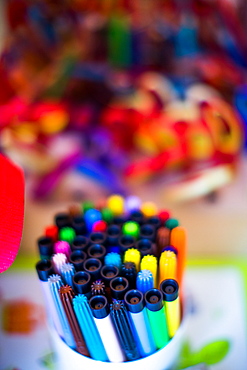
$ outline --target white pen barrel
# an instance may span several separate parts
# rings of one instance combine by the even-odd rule
[[[94,319],[106,352],[110,362],[114,362],[117,363],[122,362],[126,359],[121,348],[119,342],[117,335],[110,317],[110,315],[109,315],[104,318],[95,318],[94,316]]]
[[[55,306],[54,301],[52,297],[49,285],[49,283],[45,281],[40,281],[41,286],[43,293],[45,301],[45,305],[47,310],[47,314],[48,318],[52,321],[60,337],[63,337],[63,330],[59,319],[57,310]]]
[[[130,317],[136,330],[137,335],[140,343],[140,350],[142,357],[148,356],[154,352],[155,352],[156,348],[151,330],[146,311],[145,307],[141,312],[137,313],[129,312]]]

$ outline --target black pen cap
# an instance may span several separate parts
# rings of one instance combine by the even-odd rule
[[[152,225],[155,229],[156,231],[161,225],[161,221],[159,217],[157,216],[152,216],[147,219],[147,224],[148,224]]]
[[[126,221],[127,219],[125,215],[119,215],[114,217],[113,216],[112,223],[113,224],[117,225],[121,227]]]
[[[53,247],[54,243],[52,238],[47,236],[41,236],[37,241],[38,246],[39,250],[40,257],[43,258],[48,258],[52,256],[53,252]]]
[[[60,229],[64,227],[70,227],[71,225],[71,218],[69,214],[65,213],[57,213],[54,218],[56,226]]]
[[[92,244],[88,249],[87,253],[89,258],[96,258],[101,260],[102,262],[106,253],[106,249],[103,245],[99,244]]]
[[[72,216],[71,225],[74,229],[77,235],[85,235],[87,231],[86,224],[82,215],[77,215],[73,217]]]
[[[70,254],[69,258],[69,262],[73,264],[74,266],[76,271],[80,271],[83,270],[83,264],[87,257],[86,253],[83,251],[79,250],[75,250]]]
[[[72,279],[73,279],[73,287],[76,293],[81,294],[86,294],[91,292],[91,277],[89,273],[84,271],[80,271],[75,273]]]
[[[74,240],[71,245],[71,247],[72,251],[77,250],[86,251],[89,244],[89,241],[87,237],[86,236],[78,235],[74,238]]]
[[[133,210],[130,215],[129,218],[131,221],[135,221],[136,222],[140,225],[141,225],[145,223],[145,217],[143,213],[141,212],[143,211],[137,210]]]
[[[155,288],[148,290],[145,294],[144,298],[145,300],[145,304],[148,310],[149,309],[151,311],[159,311],[163,306],[163,296],[160,290]]]
[[[145,224],[141,226],[140,231],[140,239],[145,238],[143,239],[148,239],[152,241],[156,240],[155,239],[155,229],[153,225],[149,224]]]
[[[123,300],[124,298],[125,293],[128,291],[129,287],[129,283],[127,279],[123,277],[116,277],[110,281],[110,285],[111,293],[112,298],[119,300]]]
[[[144,300],[142,292],[136,289],[132,289],[134,290],[130,290],[126,293],[124,297],[124,301],[127,307],[128,311],[132,312],[133,313],[137,313],[142,311],[144,307]]]
[[[53,267],[51,260],[47,259],[45,259],[38,261],[36,264],[36,269],[38,276],[41,281],[48,281],[49,276],[55,273]]]
[[[92,244],[101,244],[101,245],[105,243],[106,239],[106,237],[105,233],[99,232],[94,232],[90,234],[89,239],[89,243]]]
[[[93,296],[89,301],[90,308],[91,308],[93,316],[96,318],[100,319],[104,318],[108,315],[110,311],[109,309],[109,305],[106,297],[102,295],[96,295],[98,296]]]
[[[147,239],[141,239],[135,243],[135,248],[137,248],[140,252],[142,256],[148,255],[148,254],[152,255],[154,251],[153,244],[151,240]]]
[[[101,261],[99,259],[93,258],[89,258],[84,261],[83,266],[84,271],[88,272],[91,276],[92,281],[96,280],[100,278],[100,272],[102,265]]]
[[[107,287],[110,285],[110,281],[119,275],[119,269],[114,265],[104,265],[101,269],[100,273],[102,281],[104,282]]]
[[[106,234],[106,245],[118,245],[118,240],[121,235],[121,227],[118,225],[113,224],[108,227]]]
[[[134,248],[135,240],[135,238],[130,235],[124,235],[119,238],[119,242],[121,253],[124,253],[127,249]]]
[[[132,262],[126,262],[122,264],[121,271],[121,276],[125,277],[128,280],[129,284],[129,289],[133,289],[136,288],[136,283],[137,273],[135,264]]]
[[[172,279],[165,279],[167,280],[163,280],[160,285],[160,289],[163,295],[163,300],[169,302],[176,300],[178,296],[179,292],[179,286],[176,280]]]

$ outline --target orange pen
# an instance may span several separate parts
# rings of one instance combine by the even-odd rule
[[[170,244],[177,249],[178,253],[177,254],[177,280],[181,290],[182,290],[182,285],[185,268],[186,261],[187,247],[187,237],[186,230],[185,228],[181,226],[177,226],[171,230],[170,239]]]

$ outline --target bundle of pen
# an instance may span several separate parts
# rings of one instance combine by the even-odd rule
[[[82,203],[82,207],[72,206],[67,213],[55,214],[55,224],[46,228],[43,236],[37,240],[41,260],[35,265],[45,297],[48,317],[59,335],[68,346],[85,356],[101,361],[119,362],[136,360],[150,355],[165,346],[174,336],[180,325],[182,315],[181,294],[186,252],[186,231],[179,223],[177,219],[171,217],[167,210],[160,210],[151,202],[142,203],[138,197],[132,196],[124,198],[119,195],[111,195],[105,202],[97,206],[89,202]]]

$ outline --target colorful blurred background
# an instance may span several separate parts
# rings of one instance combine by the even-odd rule
[[[89,200],[99,202],[110,194],[137,195],[143,201],[154,201],[160,209],[169,209],[188,231],[188,258],[201,260],[245,260],[247,251],[247,165],[246,148],[247,102],[247,4],[245,0],[44,0],[1,0],[0,5],[0,150],[24,170],[26,185],[25,216],[20,255],[38,257],[36,239],[44,233],[44,227],[52,223],[54,214],[65,210],[68,206]]]

